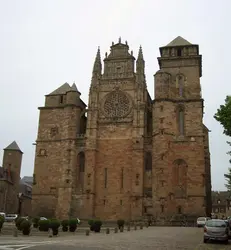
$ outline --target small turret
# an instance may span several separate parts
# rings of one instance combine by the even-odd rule
[[[81,94],[77,88],[76,84],[74,82],[72,86],[70,86],[70,91],[69,89],[66,93],[66,104],[78,105],[80,102],[80,98]]]

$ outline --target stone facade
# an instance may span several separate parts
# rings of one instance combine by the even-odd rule
[[[7,214],[14,214],[27,215],[31,214],[31,205],[32,183],[23,180],[27,177],[20,179],[21,165],[23,153],[15,141],[8,146],[4,149],[4,153],[3,158],[2,167],[0,167],[0,212],[4,212]]]
[[[208,130],[203,123],[203,100],[201,94],[200,79],[202,75],[201,56],[199,52],[199,46],[190,43],[181,37],[177,37],[168,45],[160,48],[160,56],[158,60],[160,68],[154,76],[155,92],[155,97],[153,101],[148,92],[145,77],[145,63],[141,47],[136,60],[127,43],[123,44],[120,38],[117,44],[112,44],[110,53],[105,55],[103,71],[101,62],[100,51],[98,50],[93,68],[92,78],[90,86],[88,108],[80,98],[80,93],[74,83],[71,87],[67,82],[46,97],[45,106],[40,108],[40,115],[35,159],[33,195],[32,205],[33,215],[38,215],[62,218],[77,217],[85,219],[97,217],[106,220],[115,220],[121,218],[128,220],[136,220],[146,216],[151,216],[156,219],[168,220],[177,214],[182,214],[194,216],[201,216],[211,214],[211,181]]]
[[[212,194],[212,210],[213,216],[215,216],[219,218],[227,217],[231,216],[231,197],[230,192],[226,191],[213,191]]]

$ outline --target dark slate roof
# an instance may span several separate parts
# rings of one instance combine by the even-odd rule
[[[19,185],[19,194],[20,192],[23,196],[31,199],[32,197],[32,185],[30,185],[26,182],[22,181],[22,180],[21,178]]]
[[[22,183],[26,183],[30,185],[34,184],[33,183],[33,177],[31,176],[25,176],[19,181]]]
[[[4,150],[8,150],[21,151],[19,152],[23,153],[16,142],[17,141],[14,141],[5,148],[4,149]]]

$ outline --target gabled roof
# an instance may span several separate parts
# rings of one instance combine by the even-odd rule
[[[180,36],[177,37],[164,47],[170,47],[181,46],[185,46],[192,45],[190,42]]]
[[[21,151],[19,152],[23,153],[16,142],[17,141],[14,141],[5,148],[4,149],[4,150],[8,150]]]

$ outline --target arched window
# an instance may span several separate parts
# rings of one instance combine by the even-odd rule
[[[176,197],[183,197],[186,195],[187,183],[187,163],[182,159],[178,159],[173,162],[173,170],[172,168],[173,174],[173,188],[175,189],[175,193],[174,191]]]
[[[85,164],[85,156],[84,152],[80,152],[77,157],[78,167],[78,187],[82,190],[83,190],[84,184],[84,180]]]
[[[85,156],[84,152],[80,152],[78,155],[78,158],[79,162],[78,160],[79,164],[79,172],[84,172],[85,170]]]
[[[184,97],[184,90],[185,92],[184,85],[184,79],[185,79],[184,75],[180,74],[176,76],[177,87],[178,91],[179,97]]]
[[[151,152],[146,152],[145,155],[145,162],[144,160],[145,164],[145,171],[149,171],[152,170],[152,156]]]
[[[177,112],[177,119],[178,127],[178,131],[180,135],[184,135],[185,133],[185,117],[184,108],[183,106],[179,106]]]

